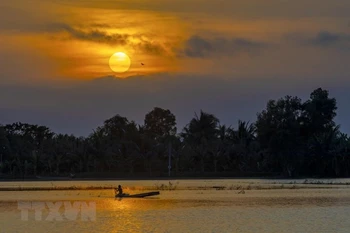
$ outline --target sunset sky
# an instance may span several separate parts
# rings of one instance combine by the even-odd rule
[[[235,126],[238,120],[255,121],[257,112],[262,110],[269,99],[282,97],[287,94],[307,98],[314,89],[321,87],[330,91],[330,95],[338,100],[338,112],[337,123],[341,124],[341,130],[350,134],[350,112],[349,108],[350,90],[350,6],[349,0],[200,0],[13,0],[0,2],[0,124],[18,121],[47,125],[56,132],[86,136],[106,119],[118,114],[143,124],[144,115],[156,106],[169,109],[176,115],[180,130],[200,109],[214,114],[225,124]],[[108,64],[109,58],[116,52],[123,52],[131,58],[131,67],[126,73],[113,73]]]

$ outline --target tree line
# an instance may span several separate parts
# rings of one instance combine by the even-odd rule
[[[337,108],[336,99],[330,98],[328,91],[318,88],[311,93],[309,99],[304,101],[297,97],[288,96],[275,100],[268,101],[265,109],[258,113],[256,121],[252,123],[239,120],[236,128],[222,124],[215,115],[202,111],[194,116],[181,131],[177,131],[175,115],[169,110],[156,107],[145,115],[144,124],[140,125],[118,114],[104,121],[103,125],[97,128],[87,137],[78,137],[71,135],[54,133],[48,127],[17,122],[12,124],[0,125],[0,175],[12,178],[18,177],[59,176],[86,174],[95,177],[111,174],[118,176],[150,176],[211,175],[275,175],[287,177],[348,177],[350,169],[350,141],[348,136],[340,131],[340,127],[334,121]]]

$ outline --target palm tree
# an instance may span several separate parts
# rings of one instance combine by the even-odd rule
[[[340,133],[339,129],[339,125],[334,127],[331,127],[324,131],[313,135],[310,143],[311,161],[312,164],[316,164],[316,166],[320,171],[316,171],[321,175],[329,175],[330,170],[332,169],[334,174],[338,174],[338,162],[337,158],[340,148],[338,147],[339,143]]]
[[[214,167],[214,172],[216,173],[217,171],[218,163],[224,156],[227,151],[229,143],[229,131],[230,127],[228,128],[224,125],[220,125],[218,128],[217,134],[217,138],[211,143],[211,147],[207,148],[210,150],[210,155],[211,155]]]
[[[182,143],[181,139],[177,136],[174,136],[172,140],[171,149],[171,153],[172,161],[175,165],[175,174],[178,174],[180,165],[179,166],[180,160],[181,158],[186,149],[186,144]]]
[[[254,125],[248,122],[243,121],[239,120],[238,123],[238,129],[235,133],[234,138],[235,142],[245,147],[249,147],[250,143],[252,143],[255,139],[256,137],[255,132],[256,134],[256,129]]]
[[[194,118],[190,122],[184,129],[181,135],[184,139],[184,142],[189,145],[194,153],[196,158],[200,161],[201,166],[201,170],[204,174],[205,168],[205,161],[208,154],[210,145],[217,139],[218,129],[219,120],[212,114],[206,113],[201,110],[199,117],[196,113]]]
[[[109,139],[108,137],[104,135],[104,131],[100,128],[95,129],[91,135],[87,138],[89,146],[89,148],[91,152],[94,156],[94,168],[95,172],[101,170],[99,169],[103,170],[106,165],[108,157],[106,153],[109,145]]]
[[[257,155],[258,145],[256,138],[256,130],[255,125],[248,122],[243,121],[239,120],[238,125],[237,131],[231,128],[228,129],[228,135],[227,137],[230,142],[226,151],[227,159],[231,162],[233,166],[237,166],[237,167],[241,172],[258,167]],[[233,155],[236,158],[232,158]]]

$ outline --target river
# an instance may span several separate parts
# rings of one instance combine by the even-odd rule
[[[9,187],[35,187],[39,189],[47,187],[75,187],[77,190],[25,191],[0,191],[0,233],[23,232],[33,233],[61,232],[87,233],[102,232],[106,233],[129,232],[157,232],[161,233],[180,232],[219,232],[242,232],[277,233],[288,232],[319,233],[350,232],[350,217],[346,214],[350,213],[350,180],[345,179],[325,180],[270,180],[248,179],[215,179],[217,180],[125,181],[76,181],[34,182],[0,182],[0,188]],[[119,184],[123,186],[125,192],[132,193],[147,192],[151,190],[160,190],[160,195],[142,199],[114,199],[114,191],[108,189],[92,190],[91,187],[113,187]]]

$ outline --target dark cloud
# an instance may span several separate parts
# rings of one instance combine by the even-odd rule
[[[185,50],[185,54],[190,57],[203,57],[207,54],[211,52],[213,49],[213,47],[211,43],[202,38],[198,36],[193,36],[187,41]]]
[[[47,26],[46,29],[47,32],[61,32],[63,31],[69,33],[70,39],[74,39],[94,42],[96,43],[100,43],[112,45],[129,45],[140,50],[149,54],[156,55],[164,55],[165,51],[164,47],[160,43],[144,39],[144,36],[138,35],[121,34],[115,33],[111,34],[100,30],[94,29],[79,28],[75,28],[67,24],[61,23],[55,23]],[[131,42],[131,38],[137,38],[142,42],[136,43]],[[109,25],[103,25],[95,24],[94,27],[101,26],[107,27]]]
[[[303,46],[310,46],[324,48],[336,48],[343,49],[347,47],[350,48],[350,34],[333,32],[332,32],[324,30],[313,34],[309,34],[297,32],[286,34],[284,37],[286,40],[292,43]]]
[[[137,48],[142,49],[140,50],[144,51],[149,54],[162,55],[166,53],[166,52],[163,46],[155,42],[147,41],[143,40],[141,43],[137,44]]]
[[[334,46],[339,45],[344,43],[348,43],[349,46],[350,44],[350,35],[338,33],[334,33],[326,31],[321,31],[315,36],[310,41],[311,44],[317,46],[324,46],[322,47]]]
[[[195,57],[193,58],[200,57],[206,57],[214,55],[223,56],[228,56],[243,52],[250,53],[257,51],[257,49],[265,48],[267,45],[266,43],[253,41],[248,39],[240,38],[236,38],[228,39],[224,38],[206,39],[198,35],[194,35],[186,41],[185,48],[184,50],[180,52],[180,56]]]
[[[95,29],[89,30],[85,30],[74,28],[67,24],[61,23],[55,23],[47,26],[47,28],[46,28],[48,32],[59,32],[64,31],[68,33],[69,33],[70,37],[74,39],[89,41],[99,43],[103,43],[113,45],[124,45],[128,44],[129,39],[131,35],[125,34],[120,34],[116,33],[112,34],[109,34],[106,32]]]

